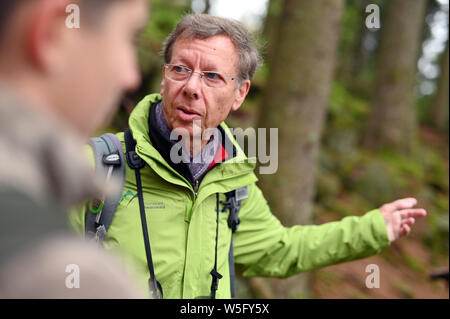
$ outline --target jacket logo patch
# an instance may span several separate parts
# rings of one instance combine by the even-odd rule
[[[145,203],[145,209],[165,209],[165,203],[163,202],[159,201],[157,202],[153,202]]]
[[[132,190],[127,190],[127,192],[122,195],[120,201],[119,200],[119,205],[122,204],[123,201],[127,201],[126,207],[127,206],[131,203],[131,201],[136,198],[137,198],[138,194],[131,191]]]
[[[127,192],[122,195],[119,204],[123,203],[128,207],[131,202],[138,197],[138,194],[131,191],[132,190],[127,190]],[[156,201],[152,202],[145,202],[145,209],[165,209],[165,203],[161,201]]]

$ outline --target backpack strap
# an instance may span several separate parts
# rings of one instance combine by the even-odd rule
[[[135,171],[136,183],[137,188],[140,212],[141,222],[148,267],[150,276],[148,282],[150,290],[154,299],[163,299],[163,292],[161,284],[156,280],[152,258],[146,218],[144,201],[143,198],[142,186],[140,170],[146,166],[145,161],[135,152],[136,143],[129,128],[125,132],[126,156],[129,167]]]
[[[227,200],[221,203],[230,211],[228,219],[228,225],[233,234],[236,231],[240,223],[239,214],[242,199],[248,198],[248,186],[245,186],[229,192],[225,193]],[[229,263],[230,281],[230,285],[231,297],[234,298],[235,296],[235,270],[234,257],[233,240],[232,236],[228,255]]]
[[[113,177],[121,184],[117,191],[107,196],[103,196],[93,199],[88,205],[88,211],[85,217],[85,233],[87,237],[101,244],[111,223],[118,205],[122,192],[125,180],[125,157],[121,143],[115,134],[105,133],[99,137],[93,138],[89,141],[93,148],[95,161],[95,169],[96,175],[108,181]]]

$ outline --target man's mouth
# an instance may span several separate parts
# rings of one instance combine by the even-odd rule
[[[201,115],[195,112],[183,107],[178,107],[177,109],[177,113],[181,120],[186,121],[191,121],[199,119],[201,119]]]

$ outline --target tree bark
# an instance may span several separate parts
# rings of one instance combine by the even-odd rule
[[[433,100],[432,111],[432,122],[436,128],[437,128],[443,132],[448,122],[449,98],[449,40],[447,40],[446,48],[442,56],[442,59],[437,91]]]
[[[211,4],[210,0],[204,0],[205,6],[202,13],[207,14],[209,14],[211,6]]]
[[[278,171],[271,175],[261,175],[259,183],[273,211],[284,225],[311,224],[316,170],[321,136],[332,78],[344,4],[343,0],[284,0],[276,46],[274,52],[264,99],[260,111],[258,128],[278,128]],[[284,280],[271,280],[272,298],[291,298],[309,296],[309,279],[307,273]]]
[[[423,25],[426,0],[391,0],[388,4],[387,15],[381,27],[381,35],[378,65],[371,111],[368,122],[368,128],[365,138],[365,145],[370,148],[376,149],[384,147],[392,147],[405,151],[410,151],[413,142],[416,123],[415,101],[413,92],[415,80],[417,60]]]
[[[263,35],[265,39],[266,43],[265,50],[265,59],[266,63],[270,63],[272,58],[274,49],[276,46],[277,32],[279,28],[281,18],[280,18],[284,0],[269,0],[267,8],[267,12],[264,23],[263,30]]]

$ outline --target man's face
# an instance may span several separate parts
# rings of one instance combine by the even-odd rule
[[[166,69],[163,67],[163,79],[161,87],[161,94],[163,98],[163,112],[171,130],[182,128],[186,129],[192,138],[194,130],[193,122],[201,121],[201,134],[208,128],[216,128],[221,122],[225,120],[231,110],[236,110],[241,106],[250,86],[250,81],[244,81],[237,90],[235,81],[229,81],[226,86],[219,88],[208,87],[200,77],[198,73],[193,73],[187,81],[180,82],[169,79],[166,75]],[[238,55],[234,45],[228,37],[223,35],[219,35],[204,39],[194,39],[180,38],[175,42],[170,63],[185,66],[196,72],[207,71],[213,71],[224,74],[230,77],[236,77],[238,72]],[[200,128],[195,128],[196,135]]]
[[[53,59],[51,69],[51,82],[54,87],[55,94],[53,104],[58,106],[58,112],[81,133],[86,136],[93,134],[103,125],[107,123],[115,112],[119,103],[120,98],[125,91],[134,89],[140,82],[134,42],[137,32],[147,23],[147,0],[130,0],[116,2],[106,7],[106,11],[100,13],[98,24],[93,26],[81,24],[80,29],[67,29],[63,31],[64,37],[62,48],[55,59]],[[81,8],[81,18],[84,10]]]

